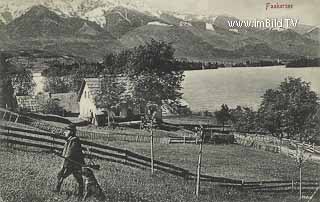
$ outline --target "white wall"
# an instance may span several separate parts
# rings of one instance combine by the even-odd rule
[[[89,119],[91,114],[90,109],[93,113],[95,117],[96,111],[97,113],[97,108],[96,108],[94,100],[92,96],[89,91],[89,89],[87,85],[85,85],[84,89],[81,96],[79,104],[80,108],[80,118],[87,120]]]

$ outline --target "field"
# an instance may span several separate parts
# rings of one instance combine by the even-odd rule
[[[99,181],[107,195],[108,201],[142,201],[149,202],[166,201],[170,202],[197,201],[203,202],[208,201],[226,202],[237,201],[247,202],[260,201],[272,202],[289,201],[298,201],[298,193],[257,193],[234,188],[227,188],[207,183],[202,184],[200,199],[195,199],[194,192],[195,183],[191,181],[187,182],[180,178],[157,171],[152,177],[149,170],[141,170],[103,161],[95,161],[103,166],[101,171],[96,172]],[[27,152],[20,150],[12,150],[1,147],[0,156],[0,185],[1,196],[6,202],[45,201],[78,201],[73,195],[76,185],[72,177],[67,179],[60,195],[52,192],[56,179],[56,174],[60,168],[61,160],[57,157],[42,151]],[[249,181],[284,179],[298,179],[298,173],[294,161],[284,156],[255,150],[235,145],[204,145],[203,173]],[[155,145],[155,151],[156,159],[170,162],[192,171],[196,170],[198,145]],[[149,144],[135,143],[113,142],[114,145],[148,155],[149,151]],[[320,179],[319,169],[320,165],[312,163],[307,163],[304,169],[303,178],[315,180]]]

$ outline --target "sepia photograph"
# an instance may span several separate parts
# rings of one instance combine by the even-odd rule
[[[0,202],[234,202],[320,202],[320,0],[43,0],[0,0]]]

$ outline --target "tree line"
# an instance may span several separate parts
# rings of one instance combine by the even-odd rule
[[[236,131],[245,132],[255,132],[269,134],[276,137],[281,138],[297,139],[301,141],[315,141],[319,131],[320,116],[319,99],[317,95],[310,87],[310,83],[304,81],[299,78],[288,77],[275,89],[268,89],[262,97],[262,101],[258,109],[254,110],[251,108],[238,106],[235,108],[230,108],[226,105],[222,105],[220,110],[215,111],[215,116],[218,121],[223,124],[227,123],[231,123]]]
[[[236,63],[232,64],[232,67],[256,67],[273,66],[282,65],[284,64],[280,61],[274,60],[275,61],[268,60],[252,61],[246,60],[248,61],[244,62]]]
[[[290,62],[285,66],[287,67],[319,67],[320,65],[320,58],[299,58],[301,59],[297,59]]]

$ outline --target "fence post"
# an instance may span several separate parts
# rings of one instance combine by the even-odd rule
[[[313,154],[315,151],[315,143],[313,143],[312,147],[313,145]]]
[[[201,167],[202,153],[202,146],[204,141],[202,140],[204,139],[203,136],[204,132],[203,134],[203,129],[201,125],[200,133],[201,135],[201,139],[200,146],[198,159],[197,174],[196,190],[196,194],[197,198],[199,196],[200,184]]]
[[[5,120],[6,114],[6,110],[3,115],[2,120]]]
[[[7,149],[9,149],[9,136],[10,132],[8,127],[7,131],[7,135],[8,134],[6,138],[7,139],[6,143],[7,145]],[[7,127],[7,122],[6,125]]]
[[[153,120],[151,120],[150,130],[151,130],[150,146],[151,148],[151,174],[154,174],[154,161],[153,146]]]
[[[10,123],[12,118],[12,113],[10,113],[9,120]]]
[[[244,180],[242,178],[241,183],[241,188],[244,189]]]
[[[279,153],[281,153],[282,147],[282,137],[280,140],[279,151]]]
[[[299,169],[300,183],[299,195],[299,199],[301,202],[302,198],[302,165],[298,167],[301,167]]]
[[[15,122],[16,123],[18,123],[19,115],[17,115]]]
[[[292,178],[291,186],[291,190],[293,193],[294,189],[294,182]]]

